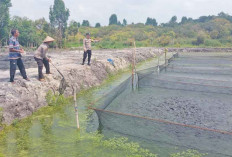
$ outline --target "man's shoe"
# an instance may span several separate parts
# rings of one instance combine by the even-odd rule
[[[83,63],[80,65],[84,65],[84,61]]]
[[[10,83],[15,84],[15,82],[14,81],[10,81]]]
[[[45,79],[39,79],[40,82],[45,82]]]
[[[45,73],[49,75],[49,74],[53,74],[50,72],[49,73]]]
[[[88,67],[89,66],[92,64],[88,63]]]
[[[24,79],[27,81],[30,81],[30,79],[28,78]]]

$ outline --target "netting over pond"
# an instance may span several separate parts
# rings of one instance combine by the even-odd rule
[[[155,66],[151,68],[143,70],[137,72],[135,83],[137,87],[136,91],[132,89],[132,77],[129,78],[108,94],[96,103],[97,108],[94,108],[98,116],[99,122],[99,128],[103,130],[109,130],[127,136],[136,137],[152,141],[169,144],[189,149],[193,149],[214,154],[217,156],[232,156],[232,101],[231,97],[232,93],[232,54],[210,53],[203,54],[201,53],[181,54],[175,54],[168,62],[167,66]]]

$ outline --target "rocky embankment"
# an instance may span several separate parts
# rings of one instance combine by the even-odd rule
[[[31,81],[26,81],[22,79],[18,69],[15,79],[15,84],[9,83],[9,63],[7,53],[0,53],[0,108],[2,123],[10,124],[16,119],[21,119],[26,117],[30,115],[38,109],[42,107],[47,105],[45,96],[48,91],[51,90],[54,92],[58,92],[60,82],[62,78],[55,68],[51,66],[51,71],[54,75],[45,75],[46,79],[46,82],[39,82],[37,78],[38,74],[37,65],[33,57],[33,52],[28,52],[23,58],[26,69],[27,74]],[[50,52],[49,55],[51,58],[53,63],[64,75],[68,85],[66,89],[64,94],[67,96],[73,94],[73,87],[76,87],[78,91],[84,88],[86,89],[95,86],[100,85],[104,79],[106,79],[108,74],[125,68],[129,66],[132,60],[132,55],[133,49],[125,49],[123,50],[99,50],[93,51],[92,62],[91,66],[85,65],[81,65],[83,55],[83,51],[76,51]],[[138,48],[136,54],[137,52],[136,61],[139,62],[153,57],[160,51],[154,48]],[[110,59],[114,60],[115,67],[110,64],[106,59]]]

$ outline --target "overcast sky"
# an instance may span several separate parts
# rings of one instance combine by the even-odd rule
[[[172,16],[176,15],[179,20],[184,16],[195,18],[204,15],[216,15],[222,11],[231,15],[232,15],[232,0],[64,0],[66,6],[70,11],[70,16],[69,20],[74,20],[80,22],[85,19],[85,20],[89,20],[91,25],[94,26],[96,22],[100,22],[103,25],[108,25],[110,15],[114,13],[118,15],[118,20],[122,21],[124,17],[129,23],[145,22],[147,17],[156,18],[158,23],[168,22]],[[13,6],[10,10],[11,16],[17,15],[23,17],[21,16],[25,16],[29,18],[34,20],[39,18],[44,17],[49,21],[49,7],[54,4],[54,0],[11,0]]]

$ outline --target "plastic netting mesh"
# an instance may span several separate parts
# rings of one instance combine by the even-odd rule
[[[203,54],[205,55],[193,54],[189,55],[183,54],[175,55],[167,62],[170,64],[138,71],[136,82],[138,86],[138,90],[132,90],[131,81],[131,77],[109,93],[96,103],[97,108],[94,108],[98,116],[100,127],[103,131],[108,130],[127,136],[131,136],[159,142],[202,151],[213,154],[216,156],[232,156],[232,151],[231,147],[232,143],[232,101],[231,97],[232,91],[232,80],[229,66],[232,65],[232,55],[226,55],[226,57],[220,55]],[[178,64],[179,68],[174,68]],[[206,63],[215,65],[210,66]],[[225,62],[228,65],[224,66]]]
[[[220,156],[226,155],[231,155],[231,139],[232,141],[231,135],[206,130],[202,130],[198,128],[194,128],[183,126],[173,124],[169,123],[159,122],[155,120],[149,119],[145,119],[141,117],[136,117],[127,115],[101,111],[99,110],[95,110],[98,114],[101,127],[108,130],[125,135],[133,136],[138,138],[142,138],[147,140],[151,140],[158,141],[162,143],[172,144],[173,145],[187,148],[188,149],[194,149],[205,152],[214,154]]]

